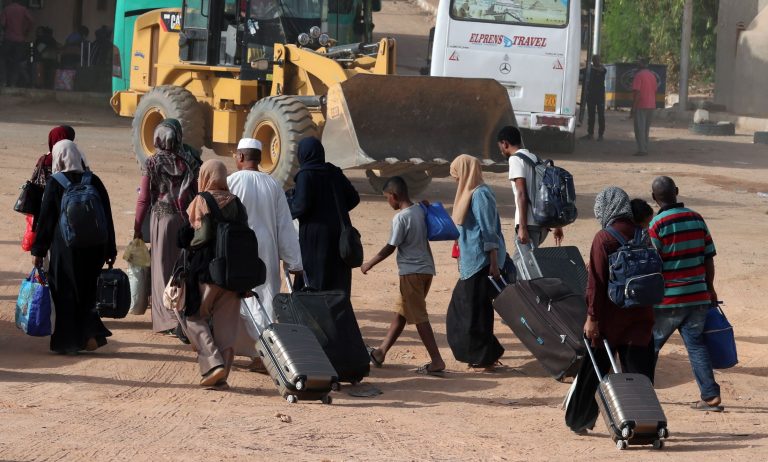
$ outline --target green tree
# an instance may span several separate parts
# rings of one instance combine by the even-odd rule
[[[678,80],[680,61],[680,46],[684,0],[606,0],[603,21],[603,53],[605,62],[624,62],[633,61],[640,57],[648,57],[652,63],[666,64],[668,68],[668,88],[675,88]],[[694,11],[692,35],[691,65],[692,79],[709,83],[714,75],[716,45],[716,32],[718,0],[694,0]]]

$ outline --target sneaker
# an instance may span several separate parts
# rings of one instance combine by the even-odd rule
[[[226,372],[223,366],[215,367],[205,374],[203,376],[200,382],[201,386],[207,387],[215,385],[220,382],[226,380]]]

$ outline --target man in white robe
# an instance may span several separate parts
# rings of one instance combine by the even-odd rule
[[[239,198],[247,211],[249,226],[255,233],[258,240],[259,254],[266,267],[266,283],[253,289],[269,314],[271,319],[275,319],[272,303],[273,297],[280,292],[282,273],[279,262],[284,261],[285,270],[298,275],[302,272],[302,262],[298,234],[293,223],[290,210],[283,190],[271,176],[258,171],[258,165],[261,158],[261,143],[256,139],[247,138],[240,140],[234,156],[238,171],[230,175],[227,180],[230,191]],[[241,308],[242,321],[236,346],[236,354],[254,359],[251,368],[260,371],[261,365],[255,347],[259,335],[251,319],[255,319],[262,330],[268,323],[263,319],[255,298],[244,298]]]

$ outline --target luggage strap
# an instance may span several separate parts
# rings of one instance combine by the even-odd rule
[[[621,246],[627,245],[627,240],[621,234],[614,226],[610,225],[604,228],[612,237],[618,241]],[[639,245],[641,243],[642,235],[642,230],[640,227],[636,227],[635,231],[634,236],[631,242]]]

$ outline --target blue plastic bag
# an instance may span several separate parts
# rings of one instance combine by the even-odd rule
[[[720,307],[716,305],[709,309],[705,323],[703,335],[706,346],[709,353],[712,365],[714,369],[726,369],[735,366],[738,362],[734,333],[733,329]]]
[[[29,336],[49,336],[52,332],[52,306],[50,292],[45,275],[41,270],[34,268],[28,278],[22,282],[16,304],[15,317],[16,326]]]
[[[450,241],[458,239],[459,235],[459,231],[449,215],[440,202],[434,202],[428,206],[421,202],[420,205],[425,214],[427,227],[428,241]]]

